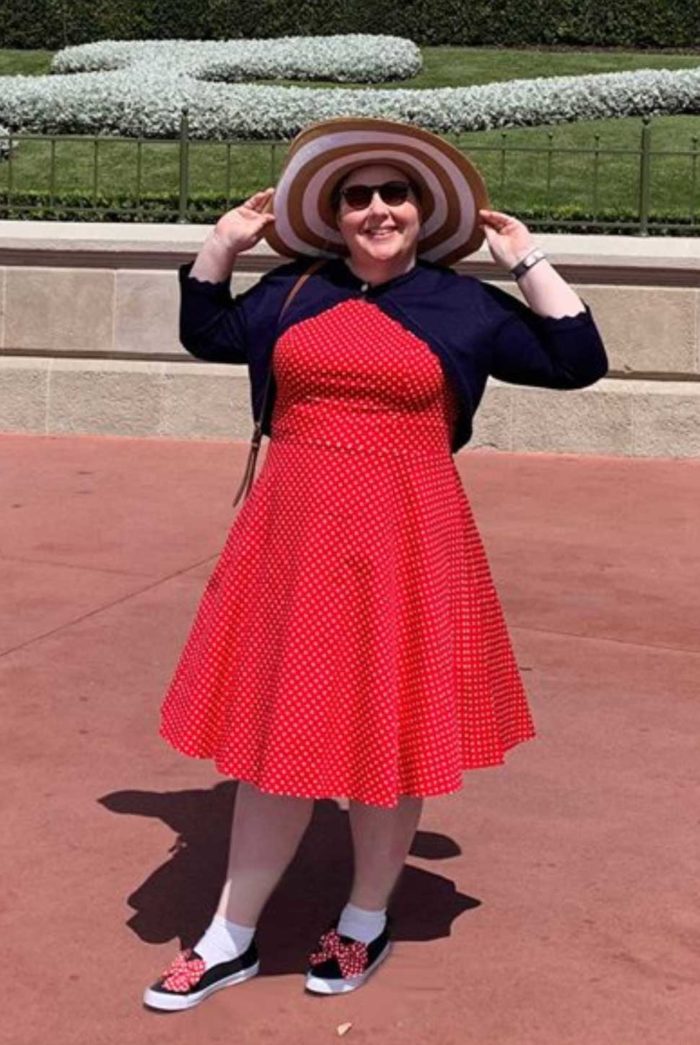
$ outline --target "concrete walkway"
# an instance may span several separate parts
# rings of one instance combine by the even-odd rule
[[[698,508],[700,504],[700,461],[524,456],[483,451],[455,458],[483,533],[529,691],[539,738],[512,751],[505,767],[466,774],[462,792],[429,800],[396,896],[397,942],[392,957],[362,989],[342,999],[303,994],[304,955],[346,896],[352,864],[344,803],[321,799],[301,850],[260,922],[263,975],[220,993],[190,1013],[162,1016],[141,1009],[140,995],[184,942],[191,943],[208,920],[222,868],[235,782],[222,782],[207,765],[175,754],[157,736],[158,704],[232,517],[231,496],[242,474],[246,448],[222,443],[7,435],[0,437],[2,606],[0,616],[3,759],[2,936],[6,960],[2,1040],[15,1045],[164,1045],[331,1042],[348,1021],[347,1043],[469,1045],[692,1045],[700,1040],[700,940],[698,820],[700,677]]]

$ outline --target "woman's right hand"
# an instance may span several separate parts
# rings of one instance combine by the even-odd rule
[[[266,226],[275,220],[273,215],[265,211],[274,193],[274,188],[268,188],[253,195],[238,206],[222,215],[214,228],[214,238],[234,256],[251,248],[261,239]]]

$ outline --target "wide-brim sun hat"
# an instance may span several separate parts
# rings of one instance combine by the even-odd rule
[[[352,169],[370,164],[388,164],[402,171],[419,188],[422,219],[416,254],[426,261],[448,265],[476,251],[484,241],[484,232],[479,226],[479,209],[490,207],[484,179],[474,164],[458,149],[437,135],[410,124],[371,117],[342,117],[315,123],[302,130],[291,142],[273,197],[267,209],[275,214],[275,222],[265,227],[264,235],[271,247],[280,254],[291,257],[307,256],[328,257],[348,255],[347,247],[336,225],[332,197],[333,189]]]

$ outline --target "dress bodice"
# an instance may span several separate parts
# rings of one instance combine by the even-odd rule
[[[444,372],[438,357],[426,344],[370,302],[354,298],[289,328],[276,343],[273,359],[277,393],[272,423],[272,438],[378,452],[401,453],[450,452],[451,437],[458,410],[458,399]]]

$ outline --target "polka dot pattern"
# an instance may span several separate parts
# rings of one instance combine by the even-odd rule
[[[277,394],[267,454],[247,499],[242,504],[206,590],[162,707],[161,735],[182,754],[212,759],[221,774],[252,782],[265,792],[306,797],[344,797],[393,808],[401,795],[425,796],[450,793],[461,788],[463,770],[502,764],[506,750],[536,735],[485,552],[449,447],[458,401],[433,350],[366,299],[352,299],[290,327],[279,340],[273,353]]]

